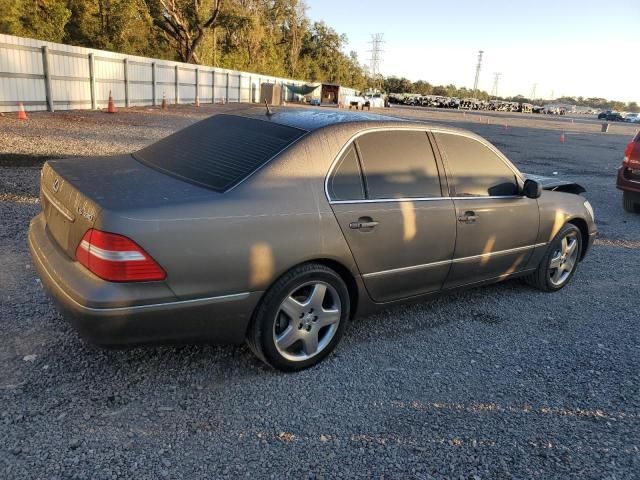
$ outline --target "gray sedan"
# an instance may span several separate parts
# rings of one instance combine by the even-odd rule
[[[42,170],[41,213],[30,222],[29,247],[43,284],[78,331],[92,342],[107,346],[165,342],[247,343],[259,358],[275,368],[291,371],[308,367],[324,359],[337,345],[349,319],[400,302],[423,299],[444,292],[521,276],[533,286],[550,293],[566,286],[597,234],[592,209],[578,184],[523,175],[491,143],[467,131],[376,115],[328,110],[284,109],[266,115],[263,109],[249,109],[240,113],[215,115],[130,155],[48,161]]]

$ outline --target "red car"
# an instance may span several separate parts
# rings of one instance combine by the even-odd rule
[[[640,131],[631,142],[627,146],[625,150],[623,163],[618,171],[617,182],[617,188],[623,191],[623,204],[626,211],[633,213],[640,213]]]

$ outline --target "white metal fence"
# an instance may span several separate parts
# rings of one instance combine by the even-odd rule
[[[260,84],[265,83],[278,83],[282,85],[282,100],[291,101],[297,96],[285,86],[289,85],[302,85],[306,82],[244,72],[122,54],[0,34],[0,112],[16,111],[20,101],[27,110],[46,110],[93,109],[106,107],[110,91],[116,105],[127,107],[139,105],[159,105],[164,97],[170,103],[192,103],[197,100],[204,103],[233,102],[255,102],[260,100]]]

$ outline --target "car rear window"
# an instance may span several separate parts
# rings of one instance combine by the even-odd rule
[[[134,158],[158,170],[219,192],[224,192],[249,176],[281,151],[303,135],[307,131],[266,121],[237,116],[220,114],[206,119],[173,134],[135,153]]]

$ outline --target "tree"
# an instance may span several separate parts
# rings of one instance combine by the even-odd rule
[[[68,0],[67,4],[72,14],[70,19],[65,28],[65,41],[77,45],[116,51],[124,53],[151,56],[165,56],[168,52],[168,44],[154,26],[145,4],[142,0]]]
[[[223,5],[223,0],[148,0],[147,5],[148,11],[155,25],[162,31],[169,43],[173,45],[179,60],[189,63],[200,63],[196,50],[205,37],[205,33],[210,29],[215,27]]]
[[[65,0],[19,0],[15,1],[7,0],[0,0],[0,33],[4,33],[30,37],[53,42],[62,42],[65,33],[64,29],[71,15],[71,11],[67,8]]]
[[[392,76],[393,77],[387,77],[384,82],[383,85],[385,91],[391,93],[414,93],[414,84],[409,80],[404,77],[400,78]]]
[[[431,95],[433,91],[433,86],[428,82],[426,82],[422,80],[419,80],[413,83],[413,92],[423,95]]]

